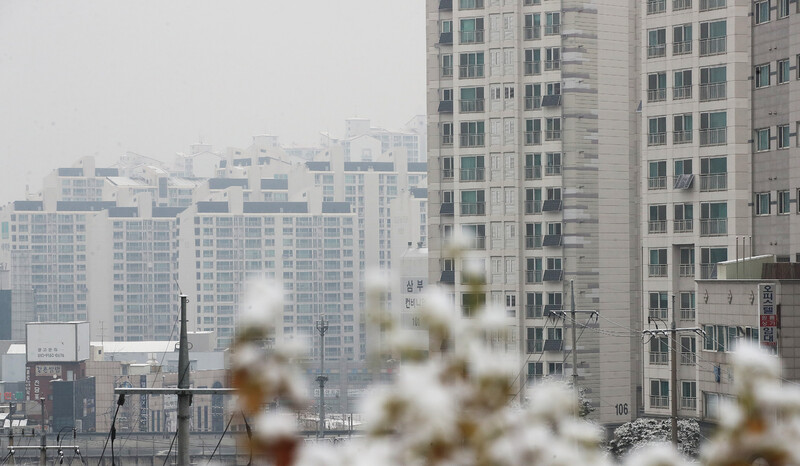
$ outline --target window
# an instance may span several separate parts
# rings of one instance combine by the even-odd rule
[[[703,68],[700,69],[700,101],[706,101],[718,100],[726,98],[726,66],[722,66]]]
[[[674,73],[673,99],[675,100],[691,98],[692,94],[692,70],[679,70]]]
[[[666,205],[649,205],[648,229],[648,233],[655,234],[662,233],[666,233]]]
[[[524,107],[525,110],[533,110],[541,108],[541,84],[526,84],[524,88],[524,96],[525,100]]]
[[[649,162],[648,185],[648,190],[661,189],[666,189],[666,161],[655,161],[653,162]]]
[[[484,138],[485,134],[484,129],[484,121],[469,121],[460,123],[460,147],[480,147],[484,146]]]
[[[484,41],[484,18],[470,18],[468,19],[461,19],[460,24],[460,44],[483,43]]]
[[[479,112],[484,112],[484,87],[480,87],[466,87],[460,89],[460,110],[462,113]]]
[[[454,176],[454,172],[453,157],[441,157],[440,162],[441,160],[441,176],[442,180],[452,180]]]
[[[682,381],[681,384],[681,403],[680,405],[681,409],[696,410],[697,406],[696,387],[696,381]]]
[[[545,49],[545,71],[558,70],[560,69],[560,47],[549,47]]]
[[[541,119],[538,118],[534,119],[525,119],[525,145],[537,145],[541,144]]]
[[[469,78],[484,77],[484,52],[476,52],[474,53],[462,53],[459,57],[459,78]]]
[[[662,248],[660,249],[650,249],[649,276],[652,277],[667,277],[667,249]],[[666,211],[666,206],[664,206],[664,211]]]
[[[527,180],[536,179],[541,179],[542,175],[541,170],[541,153],[526,153],[525,156],[525,177]]]
[[[545,175],[557,175],[561,174],[562,162],[562,154],[559,152],[546,152],[546,158]]]
[[[770,19],[770,0],[763,0],[765,1],[756,2],[754,6],[754,10],[755,24],[762,24],[768,22]]]
[[[691,53],[692,49],[692,27],[690,23],[673,27],[673,55],[678,55]]]
[[[651,379],[650,384],[650,402],[651,408],[669,408],[669,380]]]
[[[789,82],[790,78],[790,62],[788,58],[787,59],[779,60],[777,64],[778,71],[777,84],[784,84]]]
[[[726,20],[718,20],[720,21],[704,22],[700,23],[700,55],[703,56],[726,53]]]
[[[679,275],[682,277],[694,277],[694,270],[695,256],[693,247],[680,248],[679,253],[680,260],[679,263]],[[683,301],[682,303],[682,310],[683,308]],[[681,296],[683,297],[683,293]]]
[[[790,213],[790,195],[788,190],[777,191],[778,205],[778,215],[786,214]]]
[[[549,12],[545,14],[546,19],[545,30],[545,35],[560,35],[560,12]]]
[[[789,127],[788,123],[783,125],[777,125],[778,139],[778,149],[785,149],[789,148],[790,144],[790,136]]]
[[[483,190],[469,190],[467,191],[461,191],[461,215],[485,215],[485,194]]]
[[[650,341],[649,358],[650,364],[659,365],[666,365],[669,361],[669,339],[666,337],[653,337]]]
[[[768,192],[755,193],[755,214],[763,216],[764,215],[770,215],[771,192]]]
[[[673,228],[675,233],[690,232],[693,230],[693,204],[689,203],[683,203],[674,205],[674,224]]]
[[[657,117],[649,118],[648,123],[648,146],[665,145],[666,143],[666,117]]]
[[[540,39],[541,35],[541,22],[539,13],[532,14],[528,14],[524,15],[524,40],[535,40]]]
[[[445,55],[441,55],[441,77],[453,77],[453,58],[451,54],[447,54]]]
[[[687,114],[677,115],[673,116],[673,144],[687,143],[692,141],[692,113]],[[675,175],[680,174],[676,172]]]
[[[546,118],[546,128],[545,139],[550,141],[555,140],[561,140],[561,118],[557,117],[555,118]]]
[[[756,130],[756,135],[755,139],[756,151],[766,151],[770,150],[770,128],[762,128]]]
[[[727,234],[727,202],[710,202],[708,203],[701,203],[701,236],[714,236]]]
[[[701,158],[701,171],[700,180],[701,182],[700,191],[719,191],[727,189],[727,157],[723,157]]]
[[[559,82],[549,82],[545,84],[545,95],[560,95],[561,93],[561,83]]]
[[[648,77],[648,102],[662,101],[666,100],[666,73],[664,72],[649,74]]]
[[[755,76],[754,80],[756,89],[770,86],[770,63],[755,66]]]
[[[484,0],[459,0],[459,9],[465,10],[468,9],[479,9],[484,7]]]
[[[668,319],[668,294],[664,291],[657,292],[649,292],[649,315],[651,318],[664,319]]]
[[[541,74],[541,49],[524,49],[524,73],[526,76],[537,75]]]
[[[723,145],[727,143],[727,115],[725,111],[719,112],[708,112],[700,114],[700,146]]]
[[[664,27],[659,29],[652,29],[648,31],[648,58],[664,57],[666,49],[666,30]]]
[[[461,158],[461,164],[460,181],[482,181],[484,178],[484,156],[465,156]]]
[[[453,145],[453,122],[445,122],[441,124],[441,144],[444,146]]]
[[[725,0],[700,0],[700,11],[705,11],[713,9],[723,8],[727,5]]]
[[[727,252],[727,248],[723,247],[712,247],[708,248],[701,248],[701,279],[711,279],[716,278],[716,264],[728,260]]]
[[[694,291],[689,291],[687,292],[680,292],[679,296],[680,300],[680,310],[681,314],[680,318],[683,320],[695,320],[696,303]],[[692,272],[691,276],[694,276],[693,270],[694,266],[694,248],[685,248],[681,250],[683,258],[683,252],[687,251],[691,252],[691,264],[686,266],[692,266]],[[695,353],[694,338],[690,337],[683,337],[692,339],[691,348],[691,352]]]
[[[785,18],[789,16],[789,0],[778,0],[778,10],[777,15],[779,20],[780,19]]]
[[[647,0],[647,14],[652,14],[661,13],[666,10],[666,0]]]

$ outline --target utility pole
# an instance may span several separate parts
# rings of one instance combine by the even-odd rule
[[[45,412],[45,399],[46,398],[42,397],[39,399],[41,408],[41,436],[40,459],[40,466],[47,466],[47,457],[46,453],[47,449],[46,433]]]
[[[317,438],[324,438],[325,420],[324,393],[325,382],[329,379],[324,374],[324,338],[329,326],[328,321],[326,320],[324,315],[322,315],[320,320],[316,321],[316,328],[320,335],[320,374],[317,378],[319,385],[320,394],[319,401],[319,421]]]
[[[576,317],[576,309],[574,293],[574,280],[570,280],[571,304],[571,315],[572,323],[571,327],[572,339],[572,378],[573,386],[578,394],[578,384],[577,361],[577,347],[576,324],[577,326]]]

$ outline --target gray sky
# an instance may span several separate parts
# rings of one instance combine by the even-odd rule
[[[319,130],[342,134],[344,117],[357,116],[372,118],[373,124],[396,129],[416,114],[425,113],[425,73],[424,0],[199,0],[50,1],[0,0],[0,159],[5,167],[0,173],[0,204],[23,197],[26,183],[34,191],[40,190],[42,177],[58,166],[70,166],[78,157],[95,154],[100,165],[111,163],[127,150],[171,162],[174,153],[188,150],[188,145],[200,139],[217,147],[249,145],[252,134],[279,134],[283,143],[316,144]]]

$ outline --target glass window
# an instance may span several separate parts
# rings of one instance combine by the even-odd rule
[[[769,63],[763,64],[755,66],[755,77],[754,79],[756,88],[761,88],[766,87],[770,85],[770,65]]]
[[[785,149],[789,148],[790,142],[790,136],[789,127],[788,123],[783,125],[777,125],[778,135],[778,149]]]
[[[770,208],[771,194],[772,193],[768,192],[755,193],[755,203],[756,215],[770,215]]]
[[[756,130],[756,140],[755,142],[757,151],[766,151],[770,150],[770,128],[762,128]]]
[[[786,59],[780,60],[777,62],[778,74],[777,83],[780,84],[788,83],[790,79],[790,62],[788,58]]]
[[[790,211],[790,191],[786,190],[777,192],[778,202],[778,214],[788,214]]]
[[[762,24],[768,22],[770,19],[770,0],[766,0],[764,1],[756,2],[754,8],[755,24]]]

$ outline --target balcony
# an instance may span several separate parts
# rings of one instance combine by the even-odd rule
[[[539,318],[543,318],[543,305],[526,305],[526,319]]]
[[[690,218],[687,218],[682,220],[674,220],[672,223],[672,229],[674,233],[688,233],[692,231],[694,220]]]
[[[525,135],[525,145],[541,145],[541,139],[542,135],[541,131],[535,131],[531,132],[526,130]]]
[[[525,200],[525,214],[537,214],[542,212],[542,200]]]
[[[700,279],[715,279],[717,276],[717,270],[716,263],[709,263],[700,265],[701,269],[701,274]]]
[[[560,165],[548,165],[546,166],[545,167],[545,175],[551,176],[556,175],[561,175],[562,173],[562,166]]]
[[[667,277],[667,264],[651,264],[648,266],[649,276],[652,277]]]
[[[536,62],[524,61],[524,74],[527,76],[537,75],[541,74],[541,62]]]
[[[687,9],[691,9],[692,7],[692,1],[690,0],[673,0],[673,4],[672,2],[673,7],[673,11],[675,11]]]
[[[485,134],[461,134],[460,137],[460,147],[483,147],[485,143]]]
[[[442,169],[441,172],[441,178],[444,182],[445,181],[453,180],[454,176],[454,170],[452,169]]]
[[[662,13],[666,11],[666,0],[649,0],[647,3],[647,14],[655,14]]]
[[[561,61],[559,60],[549,60],[545,61],[545,71],[549,71],[560,70],[561,66]]]
[[[700,39],[700,56],[707,56],[712,55],[721,54],[726,52],[726,37],[716,37],[712,38]]]
[[[664,365],[668,364],[669,360],[669,352],[650,352],[650,364],[657,365]]]
[[[473,78],[484,77],[484,64],[471,64],[469,65],[459,65],[459,78]]]
[[[668,317],[668,310],[665,308],[653,308],[649,309],[649,317],[652,318],[666,320]]]
[[[554,141],[561,140],[562,136],[562,131],[560,130],[548,130],[546,131],[545,132],[545,140],[548,141]]]
[[[648,177],[648,190],[657,190],[666,189],[667,181],[667,176],[661,177]]]
[[[666,224],[666,220],[658,220],[652,221],[652,220],[648,222],[648,234],[662,234],[667,232]]]
[[[701,236],[718,236],[727,234],[727,218],[710,218],[706,219],[701,219]]]
[[[650,395],[650,402],[651,408],[669,408],[669,396],[662,396]]]
[[[666,143],[666,132],[661,132],[659,133],[648,133],[648,146],[652,146],[665,145]]]
[[[462,168],[460,171],[460,181],[484,181],[484,168]]]
[[[526,283],[530,284],[533,283],[542,283],[543,279],[543,271],[539,270],[529,270],[525,272],[526,274]]]
[[[716,128],[700,129],[700,145],[703,146],[726,145],[727,141],[727,128],[723,127],[724,128]]]
[[[529,180],[542,179],[542,173],[541,166],[525,166],[525,179]]]
[[[484,30],[476,30],[474,31],[460,31],[460,44],[484,43]]]
[[[681,320],[690,321],[694,321],[696,316],[696,312],[695,309],[681,309],[680,312],[680,318]]]
[[[658,44],[656,45],[652,45],[648,46],[647,51],[648,58],[655,58],[664,57],[666,54],[666,44]]]
[[[682,277],[694,277],[695,275],[695,265],[693,264],[680,264],[679,267],[679,276]]]
[[[525,27],[523,30],[523,34],[524,40],[537,40],[541,38],[541,32],[540,27]]]
[[[541,96],[525,96],[524,105],[524,110],[528,111],[529,110],[536,110],[541,108]]]
[[[529,250],[532,249],[538,249],[542,248],[542,235],[534,235],[532,236],[525,236],[525,248]]]
[[[673,55],[677,55],[690,54],[692,51],[692,41],[683,41],[681,42],[673,42]]]
[[[700,11],[705,11],[715,9],[724,8],[726,5],[726,0],[700,0],[700,5],[699,7]]]
[[[649,89],[647,92],[647,96],[648,102],[666,101],[666,88],[661,88],[659,89]]]
[[[680,363],[683,365],[695,365],[696,363],[696,353],[692,352],[681,352],[681,358]]]
[[[705,192],[718,191],[722,191],[727,190],[727,173],[720,173],[716,174],[700,174],[700,190]]]
[[[544,340],[535,340],[528,339],[526,342],[526,350],[528,354],[535,353],[539,353],[543,352]]]
[[[479,202],[481,203],[461,203],[460,208],[460,212],[462,216],[466,216],[485,215],[485,203]]]
[[[692,97],[692,86],[679,86],[673,88],[673,100],[677,100],[688,99]]]
[[[552,25],[545,25],[545,35],[559,35],[560,33],[560,24],[556,24]]]
[[[688,130],[689,131],[685,130],[681,131],[673,131],[673,144],[677,144],[690,143],[693,139],[693,135],[692,131]]]
[[[460,111],[463,113],[467,113],[484,112],[484,99],[473,99],[471,100],[460,100]]]
[[[716,83],[712,83],[700,84],[700,102],[726,99],[727,95],[726,88],[726,82],[720,82]]]
[[[697,410],[697,398],[695,397],[681,397],[681,409]]]

